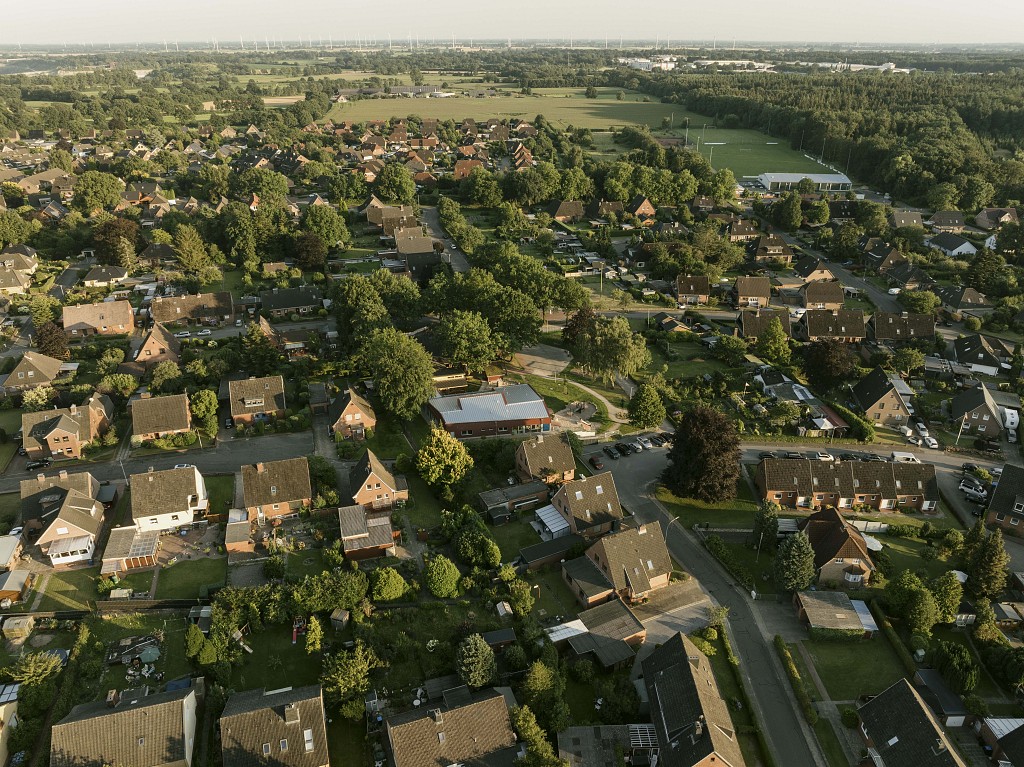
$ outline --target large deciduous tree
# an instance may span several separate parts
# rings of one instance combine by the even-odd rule
[[[754,347],[755,352],[757,356],[769,362],[779,365],[784,365],[790,363],[791,353],[788,337],[778,316],[772,318],[765,330],[759,334]]]
[[[734,424],[724,414],[710,407],[696,407],[683,415],[669,454],[669,462],[662,476],[664,483],[672,492],[684,497],[691,497],[711,503],[732,499],[736,496],[740,457],[739,438]]]
[[[429,436],[423,442],[416,456],[416,468],[421,477],[430,485],[437,487],[450,487],[461,481],[473,466],[474,462],[464,444],[440,427],[434,426]]]
[[[630,423],[641,429],[649,429],[658,427],[665,420],[666,410],[660,395],[654,386],[646,383],[638,387],[629,403],[628,410]]]
[[[813,385],[822,389],[828,389],[851,378],[856,368],[856,362],[851,351],[846,345],[835,339],[822,339],[810,343],[804,350],[804,370]]]
[[[47,322],[36,329],[36,346],[41,353],[55,359],[64,359],[68,350],[68,338],[66,333],[63,329],[52,322]]]
[[[472,311],[453,310],[442,315],[436,329],[436,335],[441,356],[448,358],[452,364],[464,366],[472,372],[482,370],[497,356],[497,349],[488,323],[480,313]]]
[[[422,345],[393,328],[383,328],[373,331],[360,348],[358,357],[362,365],[374,379],[377,393],[384,408],[400,418],[412,418],[418,414],[420,408],[433,394],[433,364],[430,356]]]
[[[120,202],[125,185],[118,177],[108,173],[92,170],[83,173],[76,179],[73,202],[74,206],[87,215],[91,214],[99,210],[111,210]]]
[[[373,184],[376,195],[382,200],[389,203],[412,204],[416,198],[416,191],[415,182],[411,173],[404,165],[396,162],[390,162],[385,165],[377,176]]]
[[[372,650],[361,641],[357,640],[352,651],[341,651],[325,657],[321,679],[325,696],[330,702],[338,705],[341,715],[350,719],[360,719],[364,713],[364,697],[370,686],[369,674],[372,669],[382,665]]]

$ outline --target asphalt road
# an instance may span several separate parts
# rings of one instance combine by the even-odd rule
[[[446,245],[445,254],[449,256],[451,265],[454,271],[464,273],[470,271],[470,265],[464,253],[453,245],[448,244],[448,239],[440,223],[437,208],[433,206],[421,207],[422,220],[425,226],[429,229],[429,233],[432,238],[443,241]]]
[[[808,766],[824,764],[816,742],[809,733],[789,693],[789,683],[767,637],[763,636],[747,599],[702,546],[657,504],[649,496],[665,464],[666,448],[656,448],[615,461],[606,460],[605,465],[613,474],[621,501],[643,522],[660,522],[666,531],[666,538],[672,557],[700,581],[705,591],[720,604],[729,608],[729,624],[734,646],[742,661],[740,668],[745,677],[766,738],[780,764]],[[591,446],[584,452],[587,456],[600,452],[600,446]]]

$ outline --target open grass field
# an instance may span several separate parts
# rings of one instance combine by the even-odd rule
[[[89,609],[89,602],[97,599],[96,580],[99,574],[100,566],[90,568],[52,573],[47,581],[44,594],[38,606],[39,611],[83,610]]]
[[[737,496],[734,500],[713,504],[709,504],[698,500],[678,497],[664,487],[659,487],[656,496],[657,500],[686,527],[691,527],[696,523],[706,523],[711,527],[750,529],[753,523],[753,516],[757,504],[746,481],[741,477],[737,486]]]
[[[851,642],[804,640],[803,644],[810,653],[816,669],[832,701],[848,701],[857,699],[861,695],[877,694],[905,675],[894,649],[882,633],[871,639]],[[794,655],[799,651],[793,648]]]
[[[523,521],[516,520],[507,524],[490,528],[490,532],[500,548],[503,562],[508,562],[515,558],[521,548],[541,542],[540,538],[530,525]]]
[[[205,585],[216,585],[225,583],[227,569],[227,557],[221,557],[181,561],[172,566],[161,570],[155,596],[159,599],[182,599],[199,598],[201,587]]]

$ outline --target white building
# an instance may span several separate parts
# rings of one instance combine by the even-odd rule
[[[170,530],[191,525],[197,513],[205,513],[209,504],[208,494],[204,479],[196,467],[189,466],[161,471],[150,470],[145,473],[132,475],[130,482],[132,519],[140,531],[157,530]]]
[[[845,174],[795,173],[763,173],[758,178],[760,184],[768,191],[787,191],[796,189],[803,179],[810,179],[814,184],[817,192],[844,192],[852,190],[852,182]]]

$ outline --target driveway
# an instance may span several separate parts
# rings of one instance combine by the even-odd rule
[[[464,273],[470,271],[470,265],[464,253],[456,247],[449,244],[445,233],[440,223],[437,208],[433,206],[421,207],[422,220],[433,238],[445,242],[446,246],[445,252],[454,271]]]

